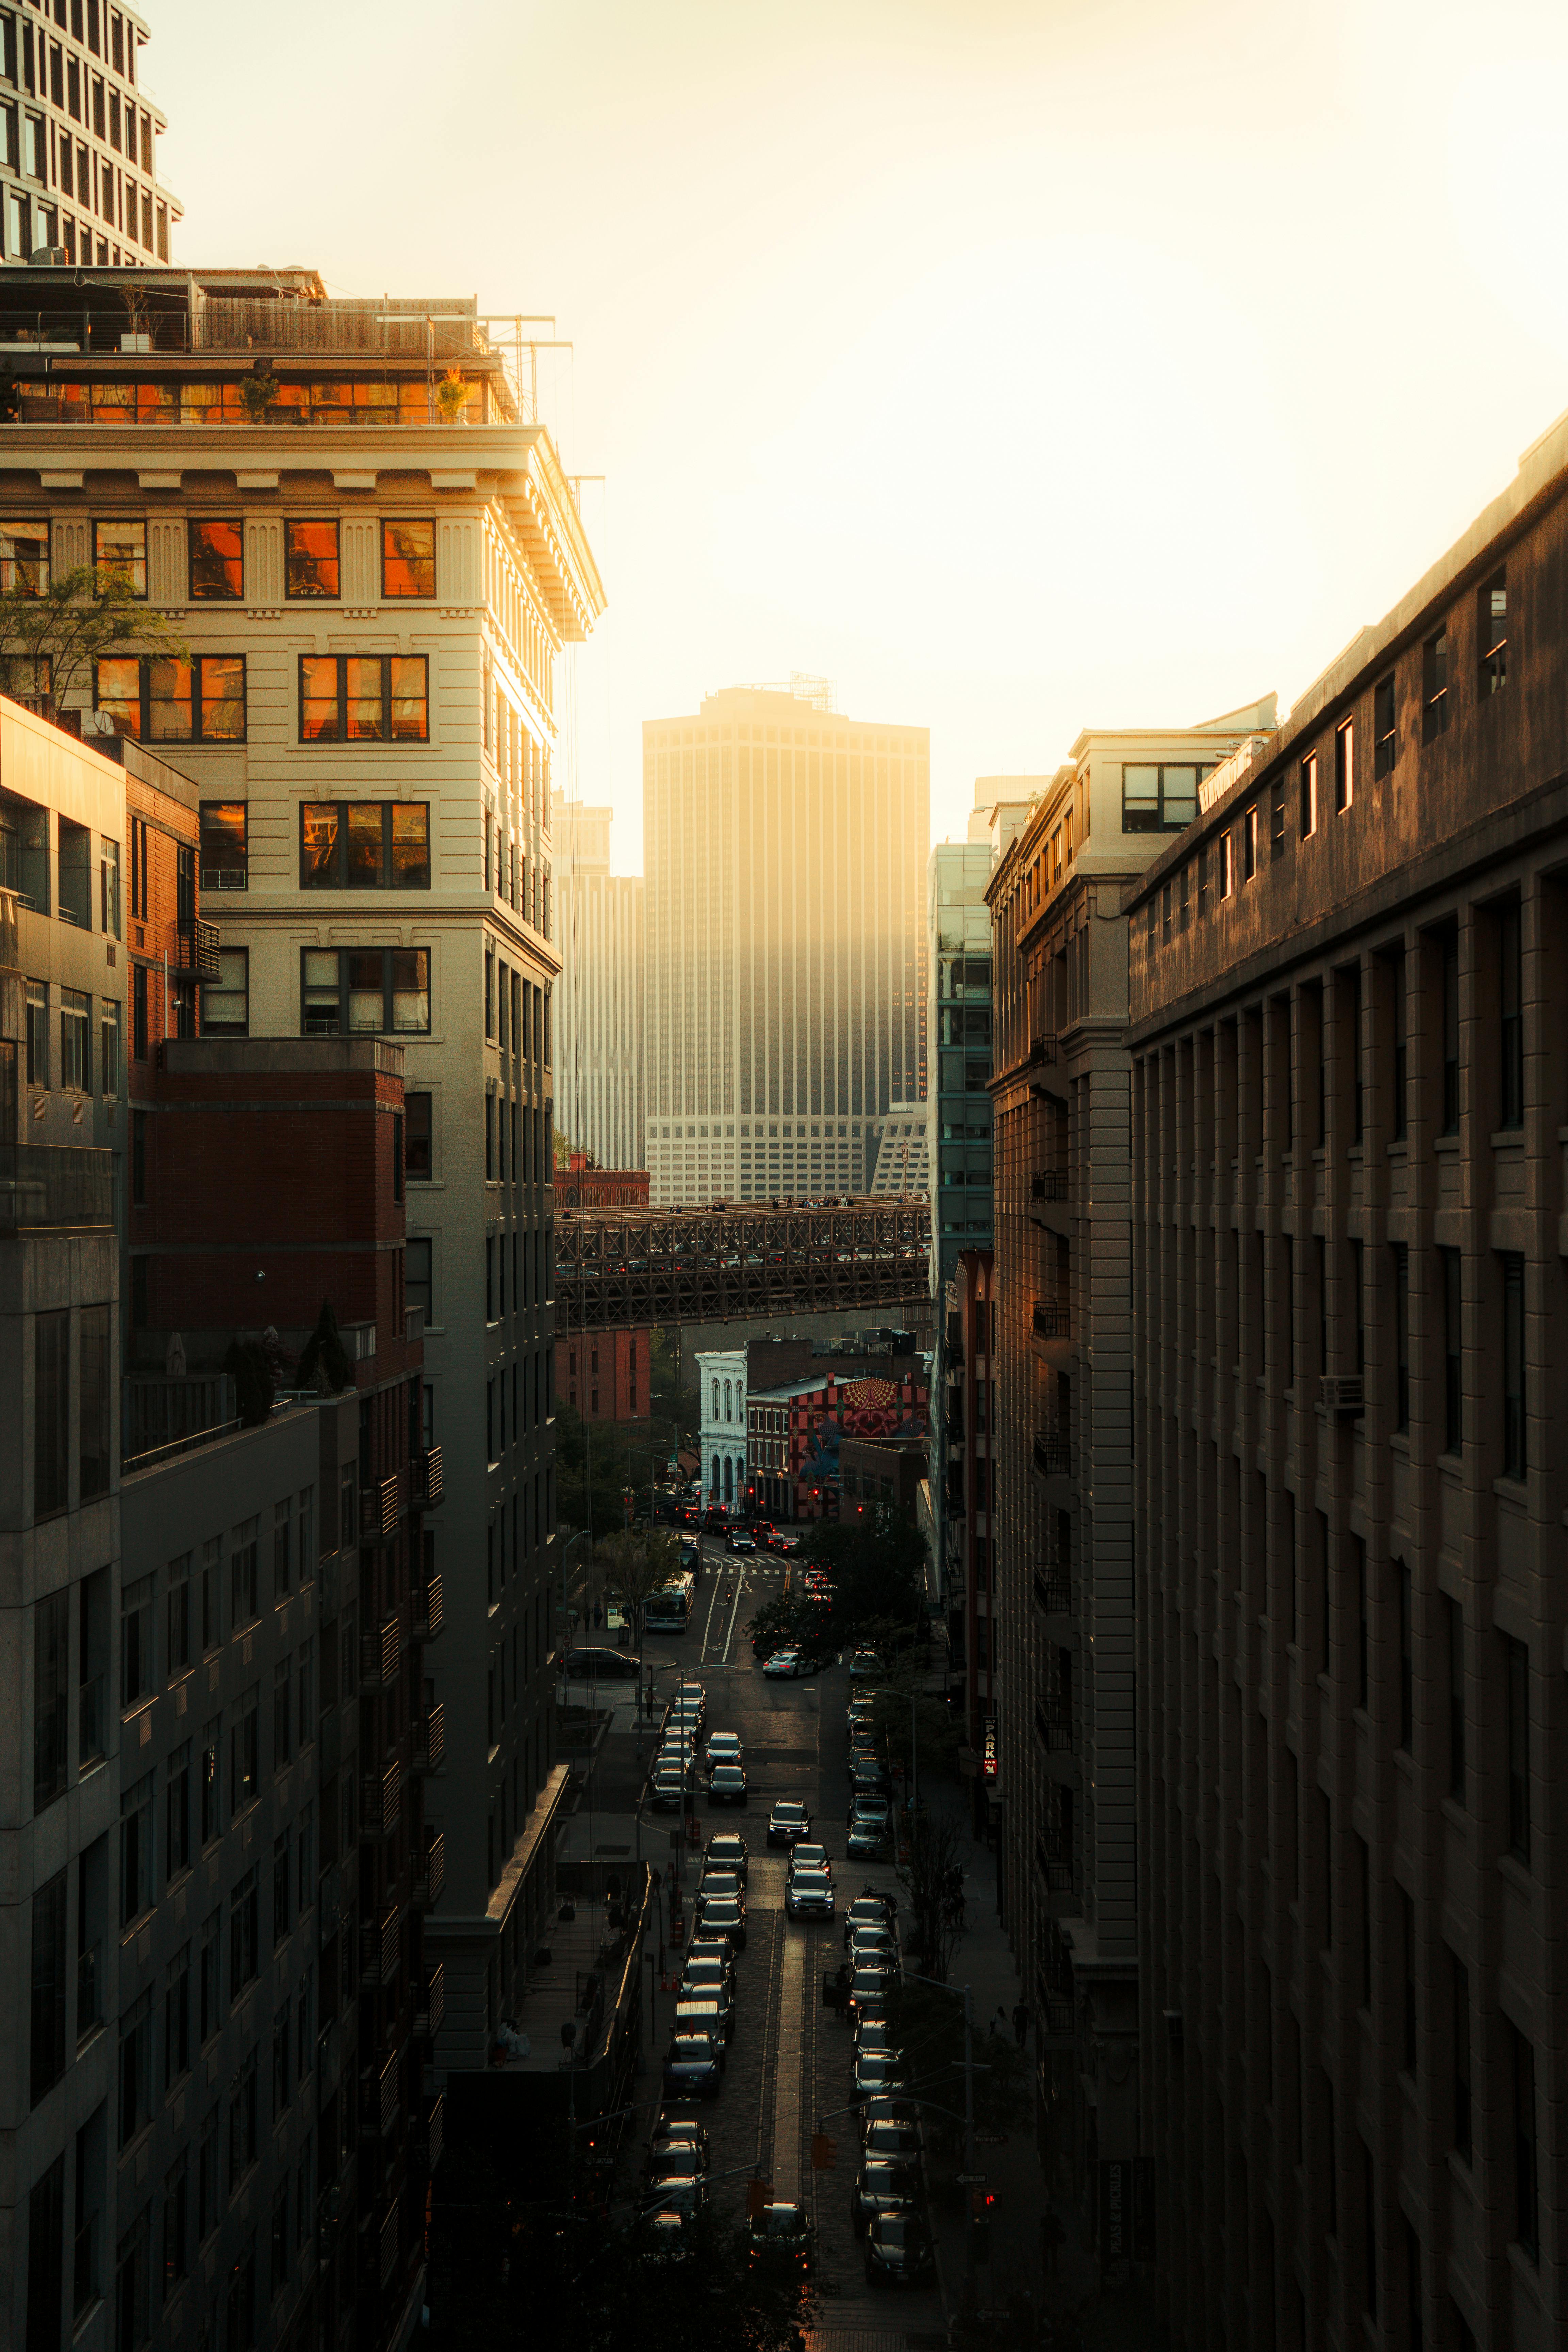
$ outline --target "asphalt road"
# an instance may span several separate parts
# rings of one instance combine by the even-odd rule
[[[721,2091],[704,2114],[711,2151],[715,2203],[740,2214],[751,2176],[769,2179],[774,2194],[804,2201],[818,2232],[822,2328],[889,2329],[945,2342],[937,2293],[870,2287],[850,2219],[850,2199],[858,2167],[858,2126],[849,2105],[852,2042],[848,2027],[822,2005],[822,1979],[843,1958],[842,1915],[847,1902],[868,1884],[898,1893],[891,1866],[848,1865],[845,1856],[847,1811],[847,1665],[796,1680],[767,1680],[753,1663],[743,1628],[758,1603],[778,1591],[784,1563],[766,1554],[731,1559],[717,1542],[705,1544],[697,1612],[686,1635],[649,1641],[647,1655],[677,1663],[707,1691],[708,1731],[736,1731],[742,1739],[749,1782],[747,1807],[711,1810],[700,1790],[696,1811],[705,1832],[739,1829],[750,1846],[747,1949],[738,1958],[738,2017]],[[767,1812],[780,1796],[804,1801],[833,1862],[839,1916],[830,1926],[790,1922],[784,1912],[786,1853],[766,1848]],[[810,2141],[818,2127],[837,2144],[834,2168],[813,2169]],[[674,1991],[658,1999],[651,2049],[663,2055]],[[696,1874],[689,1856],[685,1863],[688,1917]],[[669,1974],[679,1975],[679,1954],[670,1953]],[[647,1816],[667,1830],[674,1816]]]

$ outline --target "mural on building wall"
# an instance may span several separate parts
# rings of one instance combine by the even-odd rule
[[[926,1433],[925,1408],[920,1401],[906,1406],[897,1384],[883,1378],[868,1377],[847,1382],[837,1393],[837,1412],[832,1415],[825,1414],[811,1430],[801,1467],[801,1475],[811,1480],[837,1480],[840,1447],[844,1438],[876,1440],[921,1437]]]

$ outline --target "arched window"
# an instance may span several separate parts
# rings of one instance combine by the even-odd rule
[[[724,1486],[725,1500],[727,1504],[733,1501],[733,1457],[726,1457],[724,1465]]]
[[[716,1498],[720,1490],[721,1474],[720,1457],[716,1454],[712,1459],[712,1465],[710,1485],[710,1492]]]
[[[723,1385],[724,1398],[723,1415],[725,1423],[729,1423],[731,1419],[731,1383],[727,1379]]]
[[[719,1418],[720,1409],[720,1384],[716,1378],[712,1383],[712,1418],[716,1423]]]

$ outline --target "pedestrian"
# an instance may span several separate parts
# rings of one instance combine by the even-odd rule
[[[1005,2036],[1007,2024],[1006,2013],[1003,2005],[999,2003],[990,2026],[989,2031],[992,2035],[1001,2038]]]
[[[1019,2049],[1026,2048],[1030,2021],[1030,2013],[1026,2001],[1021,1998],[1015,2007],[1013,2013],[1013,2022],[1016,2043]]]

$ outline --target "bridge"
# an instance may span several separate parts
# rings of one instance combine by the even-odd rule
[[[555,1224],[556,1336],[583,1331],[881,1308],[926,1294],[931,1212],[924,1200],[860,1199],[846,1206],[774,1208],[763,1202],[713,1209],[624,1208],[560,1211]]]

